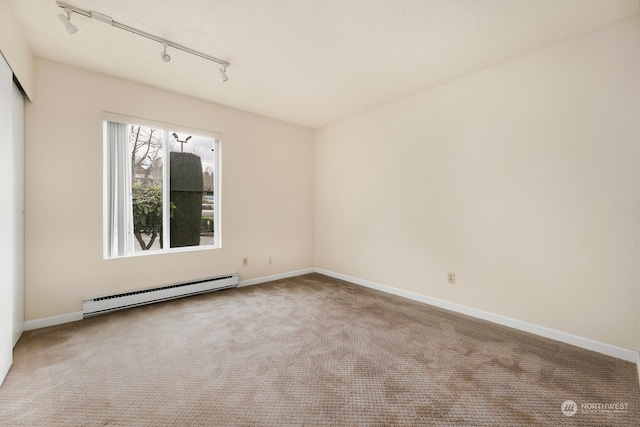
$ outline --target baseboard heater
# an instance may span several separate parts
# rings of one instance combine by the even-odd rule
[[[208,292],[237,287],[239,281],[237,272],[232,274],[199,280],[190,282],[134,291],[113,295],[84,300],[83,305],[83,317],[86,318],[132,307],[139,306],[174,299]]]

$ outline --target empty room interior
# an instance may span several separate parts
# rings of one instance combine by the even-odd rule
[[[86,0],[0,0],[0,198],[6,203],[0,214],[0,425],[640,425],[640,0],[328,0],[324,1]]]

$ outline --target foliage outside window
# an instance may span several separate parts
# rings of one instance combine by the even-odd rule
[[[108,120],[104,122],[105,173],[105,258],[117,257],[143,253],[162,252],[177,250],[219,247],[219,192],[215,189],[219,181],[219,137],[200,131],[173,128],[169,125],[125,122]]]

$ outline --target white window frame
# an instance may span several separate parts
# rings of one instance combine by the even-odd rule
[[[103,111],[102,118],[103,130],[103,259],[112,259],[173,253],[222,249],[221,202],[221,182],[222,134],[217,132],[161,122]],[[133,224],[131,218],[125,219],[132,222],[127,227],[126,233],[128,241],[124,245],[120,244],[120,250],[110,247],[109,241],[112,239],[113,227],[108,223],[113,216],[111,205],[109,201],[109,173],[115,169],[109,163],[107,136],[106,128],[108,121],[128,125],[138,125],[168,132],[176,132],[214,139],[214,224],[215,228],[213,244],[204,246],[169,247],[170,219],[169,215],[163,214],[163,248],[145,251],[136,251],[133,246],[135,242],[133,235]],[[170,201],[170,187],[169,167],[163,167],[163,212],[168,212]],[[164,143],[164,158],[169,160],[169,144]],[[131,184],[128,189],[129,193],[126,197],[131,201]]]

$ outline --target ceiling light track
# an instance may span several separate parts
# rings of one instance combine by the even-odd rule
[[[127,25],[114,21],[111,17],[95,11],[85,10],[57,0],[57,6],[65,10],[67,14],[66,16],[62,15],[61,21],[65,24],[68,32],[72,33],[66,22],[70,23],[71,13],[75,13],[81,15],[97,20],[112,26],[132,33],[160,43],[164,46],[163,59],[168,62],[170,58],[165,49],[169,47],[194,55],[221,65],[220,71],[223,81],[227,81],[228,77],[226,74],[226,70],[230,63],[221,59],[214,57],[162,38]]]

